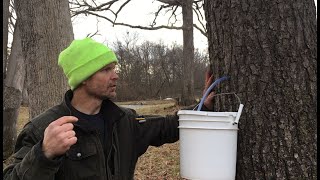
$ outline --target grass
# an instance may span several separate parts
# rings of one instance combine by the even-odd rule
[[[146,153],[139,158],[136,168],[135,173],[135,180],[148,180],[150,179],[155,180],[161,179],[172,180],[180,180],[179,167],[179,142],[175,142],[177,143],[166,144],[160,147],[149,147]],[[172,114],[180,108],[175,101],[166,101],[156,100],[154,101],[141,101],[121,102],[117,103],[118,105],[129,104],[143,104],[144,106],[136,110],[138,114],[143,115],[147,115],[151,114],[156,115],[161,115]],[[18,133],[22,130],[23,126],[28,122],[29,116],[28,107],[23,107],[23,106],[19,108],[19,113],[17,125],[17,129]],[[12,161],[12,157],[3,162],[3,166],[4,168]]]

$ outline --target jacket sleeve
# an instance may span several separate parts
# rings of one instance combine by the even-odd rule
[[[27,180],[35,180],[39,179],[44,180],[48,179],[53,180],[55,174],[58,170],[62,160],[61,158],[53,160],[50,160],[45,157],[42,148],[42,140],[34,134],[37,132],[33,125],[29,122],[18,136],[15,148],[15,152],[13,156],[15,160],[10,165],[3,170],[4,180],[16,180],[20,179]]]
[[[144,118],[143,120],[137,121],[136,122],[136,132],[137,151],[140,157],[147,149],[149,145],[154,146],[160,146],[166,143],[171,143],[175,142],[179,140],[178,120],[178,116],[176,115],[168,115],[166,116],[140,116],[140,118]]]
[[[168,115],[164,117],[162,116],[138,116],[138,118],[142,118],[142,120],[138,121],[135,122],[137,131],[136,137],[138,153],[139,156],[146,152],[147,149],[149,145],[154,146],[160,146],[166,143],[171,143],[175,142],[179,140],[179,131],[178,127],[179,125],[177,112],[175,112],[174,115]],[[196,105],[190,105],[192,106],[184,107],[183,110],[191,110],[195,109]],[[202,111],[210,111],[209,109],[204,106],[203,106],[201,110]]]

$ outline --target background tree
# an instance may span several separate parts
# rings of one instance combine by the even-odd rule
[[[3,0],[3,69],[4,79],[5,77],[6,69],[7,55],[8,51],[7,53],[8,35],[8,31],[9,15],[10,14],[9,11],[10,0]]]
[[[226,92],[235,92],[239,95],[245,106],[240,120],[237,162],[237,179],[317,179],[316,164],[317,153],[316,102],[317,47],[316,42],[316,13],[314,1],[289,1],[283,0],[273,1],[233,1],[205,0],[205,7],[209,45],[209,55],[213,73],[216,78],[226,74],[231,76],[231,80],[221,84],[219,90]],[[215,106],[219,110],[236,110],[232,99],[226,98],[221,100],[217,99]]]
[[[113,46],[119,60],[119,76],[117,101],[140,100],[165,98],[170,97],[178,98],[182,90],[183,70],[182,64],[183,62],[183,47],[174,44],[170,47],[166,46],[161,42],[155,43],[147,41],[141,43],[140,45],[136,43],[137,37],[133,37],[128,33],[124,41],[118,41]],[[198,80],[194,85],[196,88],[196,97],[199,98],[202,94],[203,82],[204,84],[203,73],[208,63],[208,59],[205,53],[196,50],[194,55],[195,59],[194,67],[196,71],[192,73]]]
[[[17,131],[16,126],[19,109],[22,99],[22,92],[24,87],[25,71],[25,67],[24,60],[22,56],[21,40],[20,35],[19,28],[12,28],[17,25],[14,18],[14,11],[11,2],[7,1],[4,1],[4,5],[7,7],[4,13],[5,20],[6,19],[4,27],[3,49],[4,79],[4,90],[3,123],[3,144],[5,145],[3,148],[3,159],[7,159],[13,152],[16,138]],[[11,44],[10,51],[8,47],[8,37],[9,33],[13,33],[13,40]],[[14,32],[11,31],[14,29]]]
[[[26,73],[25,68],[25,63],[22,54],[20,31],[17,26],[14,31],[12,45],[11,50],[12,50],[8,60],[8,65],[6,73],[6,77],[4,83],[4,103],[3,126],[3,144],[5,145],[3,149],[3,155],[4,159],[10,156],[13,152],[17,134],[16,125],[20,105],[22,101],[22,92],[24,88],[25,76]]]
[[[23,55],[26,61],[27,79],[27,87],[28,89],[30,118],[34,117],[48,108],[58,103],[62,100],[64,93],[68,88],[66,79],[62,71],[57,64],[59,53],[70,44],[73,39],[73,33],[68,1],[64,0],[55,0],[41,1],[31,0],[27,1],[15,0],[15,5],[18,19],[20,21],[19,25],[21,37]]]
[[[78,1],[70,0],[72,16],[75,16],[81,14],[86,14],[93,15],[100,18],[104,19],[108,21],[114,25],[119,25],[147,30],[156,30],[164,28],[169,29],[181,29],[183,32],[183,61],[182,68],[184,69],[183,73],[181,97],[181,105],[189,105],[195,103],[194,86],[194,79],[192,69],[194,62],[194,52],[193,31],[193,27],[197,28],[204,35],[206,35],[205,28],[204,30],[193,23],[193,11],[195,11],[199,21],[204,29],[201,19],[201,5],[202,1],[184,0],[157,0],[160,2],[164,3],[159,7],[158,11],[154,13],[155,17],[152,23],[148,27],[139,25],[134,25],[126,23],[116,21],[122,9],[130,2],[133,0],[126,0],[124,3],[118,0],[99,3],[100,2],[82,0]],[[156,25],[157,19],[161,11],[172,12],[168,19],[168,25]],[[177,19],[177,11],[180,7],[182,10],[182,20],[183,24],[181,27],[175,26]],[[114,17],[106,16],[107,12],[111,12]],[[117,6],[115,5],[119,2],[123,4]],[[118,8],[113,8],[115,6]]]

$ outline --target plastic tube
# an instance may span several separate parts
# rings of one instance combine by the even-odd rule
[[[199,104],[197,111],[200,111],[203,105],[204,101],[213,88],[219,83],[225,80],[227,80],[231,78],[227,76],[225,76],[223,77],[218,79],[212,84],[210,86],[205,93],[202,98]]]

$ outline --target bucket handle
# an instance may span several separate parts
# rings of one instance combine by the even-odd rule
[[[241,102],[240,98],[239,97],[236,93],[222,93],[214,95],[215,96],[230,94],[234,94],[237,98],[239,102],[240,105],[239,106],[237,114],[235,120],[233,124],[234,125],[239,123],[240,116],[242,112],[244,106]]]
[[[204,103],[204,101],[213,88],[219,83],[225,80],[227,80],[231,78],[227,76],[223,76],[223,77],[218,79],[212,84],[210,86],[206,91],[202,98],[200,102],[195,108],[198,106],[197,112],[198,111],[200,111],[202,107],[202,106]],[[240,98],[234,93],[224,93],[222,94],[222,93],[218,95],[229,94],[235,94],[235,95],[238,99],[240,104],[239,107],[236,117],[235,122],[234,120],[233,125],[238,124],[242,110],[244,105],[242,104],[241,103]]]
[[[236,118],[233,124],[234,125],[239,123],[240,116],[242,112],[244,105],[242,104],[240,104],[239,107],[236,117]]]
[[[215,96],[226,95],[230,94],[234,94],[238,100],[239,104],[240,104],[239,106],[235,120],[233,123],[233,125],[238,124],[239,122],[240,116],[242,112],[244,106],[241,102],[240,98],[239,97],[236,93],[221,93],[213,95]],[[194,110],[199,104],[193,109]]]

